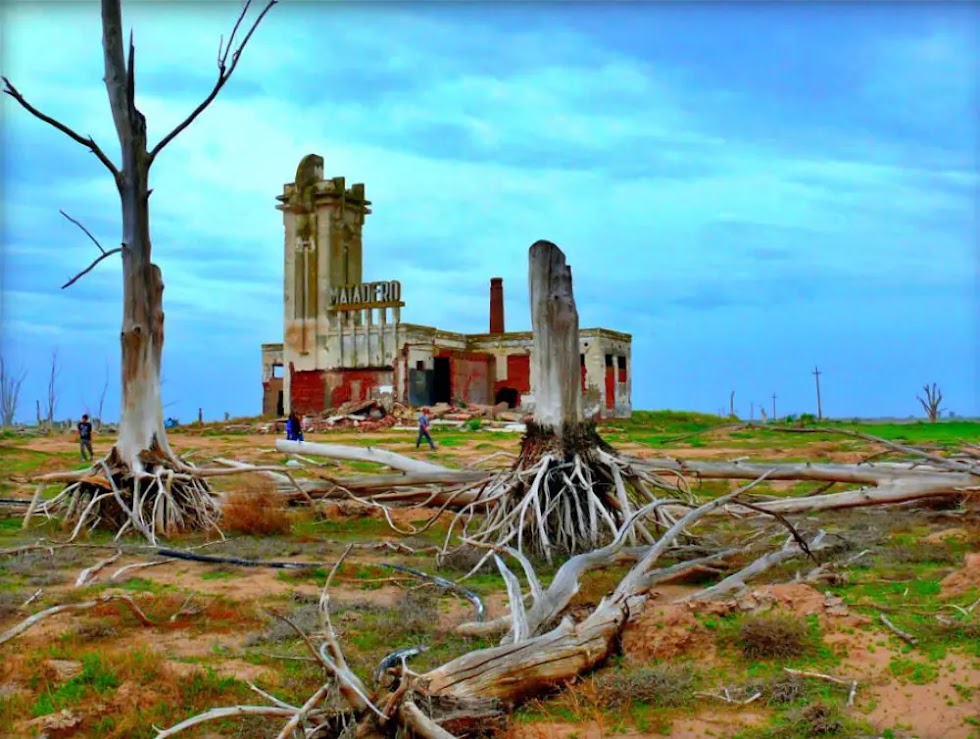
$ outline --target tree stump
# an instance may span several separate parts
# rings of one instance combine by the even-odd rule
[[[578,311],[574,300],[571,270],[561,249],[551,242],[539,240],[529,249],[529,291],[533,337],[533,352],[531,356],[531,382],[535,399],[534,421],[540,428],[553,430],[560,436],[563,430],[575,429],[582,424],[582,405]]]
[[[559,246],[541,239],[529,248],[529,291],[533,336],[531,379],[535,402],[533,420],[529,422],[513,469],[490,482],[473,503],[463,508],[456,517],[465,538],[497,547],[514,547],[553,560],[555,555],[568,555],[590,550],[611,539],[639,508],[655,499],[651,488],[664,486],[655,477],[633,468],[602,440],[592,422],[583,420],[578,315],[573,292],[571,271]],[[629,539],[655,540],[642,521],[630,529]],[[478,532],[469,533],[474,511],[488,510]]]

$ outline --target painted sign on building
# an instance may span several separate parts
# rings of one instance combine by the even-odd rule
[[[383,307],[400,307],[404,305],[401,301],[401,288],[400,281],[391,281],[362,283],[331,288],[329,309],[339,311]]]

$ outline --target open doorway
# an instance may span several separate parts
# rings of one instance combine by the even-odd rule
[[[450,359],[446,357],[435,357],[433,361],[434,366],[432,395],[433,403],[451,403],[451,395]]]
[[[506,403],[510,409],[518,406],[520,394],[515,388],[507,387],[502,387],[495,392],[495,404]]]

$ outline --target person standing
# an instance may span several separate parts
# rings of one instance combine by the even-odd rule
[[[87,414],[83,414],[81,420],[77,426],[77,430],[79,438],[80,450],[82,459],[87,461],[93,459],[93,451],[91,442],[92,436],[92,425]]]
[[[418,420],[418,436],[416,444],[416,448],[418,449],[423,439],[427,441],[432,451],[436,448],[430,435],[429,430],[428,408],[423,408]]]
[[[291,411],[288,417],[286,425],[287,440],[294,441],[298,441],[302,442],[304,440],[301,421],[295,411]]]

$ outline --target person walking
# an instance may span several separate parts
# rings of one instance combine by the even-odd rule
[[[77,425],[77,430],[79,438],[80,450],[82,459],[87,461],[93,459],[93,451],[91,442],[92,436],[92,425],[87,414],[83,414],[81,420]]]
[[[416,444],[416,448],[418,449],[423,439],[427,441],[431,449],[435,450],[435,446],[429,432],[429,426],[428,409],[424,407],[418,419],[418,436]]]
[[[287,440],[294,441],[304,441],[301,421],[295,411],[291,411],[288,417],[286,425],[286,430]]]

